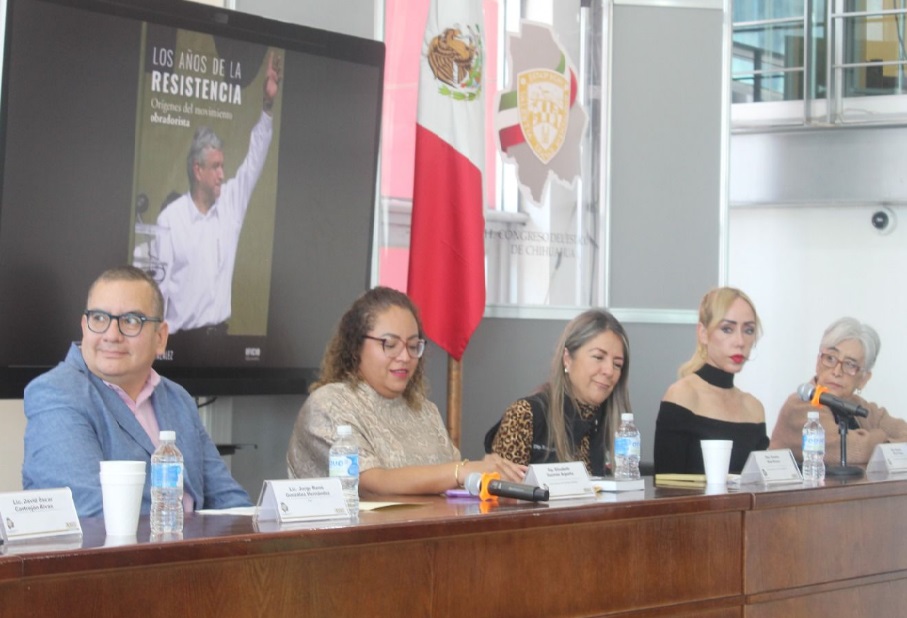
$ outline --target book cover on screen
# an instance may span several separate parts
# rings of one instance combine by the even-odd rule
[[[267,333],[275,223],[281,107],[280,89],[286,55],[283,50],[187,30],[144,23],[137,108],[130,261],[153,275],[163,291],[171,341],[164,359],[179,362],[180,341],[200,332],[227,337],[264,337]]]

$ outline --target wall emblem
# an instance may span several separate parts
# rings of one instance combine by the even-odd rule
[[[499,147],[504,159],[517,165],[517,174],[521,191],[529,201],[539,204],[549,178],[554,178],[570,187],[581,175],[580,154],[581,143],[589,118],[577,98],[578,88],[576,73],[566,52],[559,44],[550,26],[525,21],[521,23],[521,33],[508,35],[509,61],[514,82],[498,96],[495,124],[499,139]]]
[[[520,125],[528,145],[541,162],[547,164],[560,150],[565,140],[568,121],[570,98],[570,84],[563,74],[547,69],[533,69],[521,73],[518,77],[517,97],[519,110]]]

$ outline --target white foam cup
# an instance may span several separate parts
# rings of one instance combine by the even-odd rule
[[[707,485],[726,485],[729,471],[729,467],[733,442],[730,440],[700,440]]]
[[[144,461],[101,461],[100,479],[102,489],[103,509],[106,534],[111,537],[132,536],[136,535],[146,475]]]
[[[119,473],[128,472],[140,473],[144,474],[146,471],[146,462],[141,460],[107,460],[103,461],[100,461],[100,469],[102,473],[107,472]]]

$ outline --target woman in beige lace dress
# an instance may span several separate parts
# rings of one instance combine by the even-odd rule
[[[480,461],[467,461],[451,442],[437,407],[425,396],[424,358],[425,342],[417,310],[405,293],[378,286],[362,295],[343,316],[322,360],[321,375],[299,413],[290,441],[287,458],[289,476],[293,478],[322,477],[328,475],[328,451],[337,425],[350,425],[359,448],[360,494],[431,494],[462,486],[469,474],[475,472],[498,472],[505,480],[520,481],[526,468],[491,454]]]

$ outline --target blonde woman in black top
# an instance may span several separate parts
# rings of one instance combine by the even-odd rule
[[[769,443],[763,406],[754,396],[734,386],[734,376],[743,369],[761,332],[761,326],[752,301],[746,294],[736,288],[722,287],[707,292],[700,305],[696,352],[678,371],[679,379],[667,389],[660,406],[656,424],[654,457],[655,473],[704,473],[700,442],[703,438],[733,440],[730,472],[739,474],[751,451],[766,449]]]

